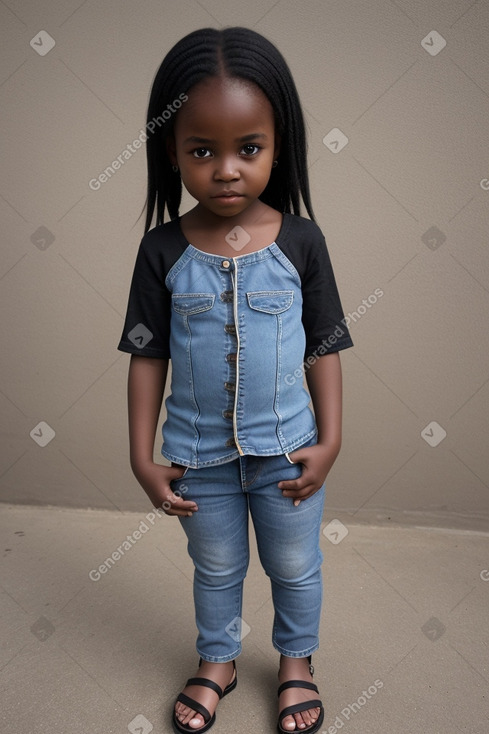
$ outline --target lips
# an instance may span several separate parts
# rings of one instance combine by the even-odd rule
[[[239,193],[231,190],[226,190],[221,192],[220,192],[212,197],[213,198],[233,198],[240,197],[243,195]]]

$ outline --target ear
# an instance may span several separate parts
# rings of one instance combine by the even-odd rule
[[[177,165],[178,163],[176,153],[176,147],[174,135],[170,133],[166,140],[166,149],[171,165]]]

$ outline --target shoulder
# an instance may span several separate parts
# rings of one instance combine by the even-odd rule
[[[319,226],[311,220],[297,215],[289,214],[284,214],[284,219],[282,229],[277,240],[277,244],[285,255],[289,258],[301,275],[313,265],[314,261],[326,251],[326,245],[324,236]]]
[[[178,220],[173,220],[164,224],[156,226],[145,233],[141,239],[140,248],[147,252],[158,252],[176,246],[181,245],[182,235]]]
[[[322,231],[318,225],[311,220],[304,217],[292,214],[284,214],[284,220],[281,234],[284,244],[289,244],[295,249],[301,249],[307,251],[313,251],[317,250],[318,246],[324,248],[325,244],[325,239]]]
[[[155,227],[144,234],[139,245],[138,259],[147,262],[153,269],[157,270],[162,274],[167,273],[172,266],[182,254],[188,245],[180,228],[178,220],[173,220],[164,224]]]
[[[287,224],[290,231],[294,232],[294,234],[304,235],[306,237],[313,237],[317,236],[322,237],[322,232],[317,223],[305,217],[289,213],[284,215],[284,224]]]

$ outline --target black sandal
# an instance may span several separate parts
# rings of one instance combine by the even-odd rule
[[[210,729],[216,721],[216,712],[211,716],[210,712],[201,704],[182,692],[178,696],[174,704],[172,720],[173,730],[178,734],[188,734],[193,733],[198,734],[202,734]],[[180,701],[193,710],[202,715],[204,719],[204,725],[200,728],[195,728],[189,727],[180,723],[176,716],[175,709],[175,704]],[[218,694],[219,700],[236,688],[237,682],[237,674],[236,673],[233,681],[225,687],[224,692],[218,684],[211,680],[206,678],[191,678],[187,680],[186,686],[194,685],[198,685],[210,688]],[[234,671],[236,671],[236,667],[235,660],[232,660]],[[202,658],[199,659],[199,668],[202,663]]]
[[[321,728],[324,718],[324,709],[321,699],[311,699],[311,700],[284,708],[280,713],[278,718],[277,729],[280,734],[294,734],[299,731],[303,734],[313,734]],[[309,727],[300,729],[296,726],[294,730],[284,729],[281,725],[282,720],[287,716],[305,711],[314,708],[320,708],[320,713],[316,722]],[[291,680],[281,684],[278,689],[278,695],[288,688],[305,688],[313,691],[319,695],[318,687],[309,681]],[[311,656],[308,657],[310,675],[314,675],[314,669],[311,663]]]

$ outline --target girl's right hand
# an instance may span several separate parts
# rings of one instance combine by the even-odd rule
[[[148,496],[155,508],[162,508],[167,515],[190,516],[198,509],[197,504],[192,500],[185,500],[181,493],[176,494],[171,490],[170,482],[183,476],[185,468],[180,466],[172,466],[170,467],[151,462],[133,468],[134,474]]]

